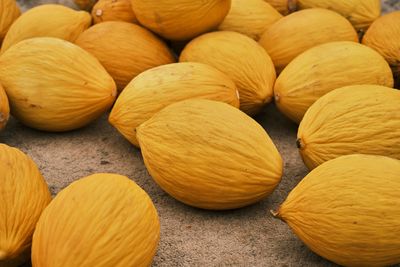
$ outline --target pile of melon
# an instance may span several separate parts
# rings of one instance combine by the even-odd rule
[[[140,149],[147,169],[156,183],[173,198],[193,207],[214,210],[236,209],[261,201],[270,195],[281,181],[284,168],[282,157],[266,131],[251,117],[258,114],[270,103],[274,103],[283,114],[299,125],[297,140],[292,140],[310,173],[295,187],[281,206],[270,213],[286,222],[297,236],[313,251],[326,259],[345,266],[384,266],[400,263],[400,91],[394,88],[400,84],[400,10],[382,16],[379,0],[140,0],[77,0],[76,4],[87,11],[81,11],[54,4],[41,5],[22,13],[14,0],[0,0],[0,129],[5,131],[10,115],[27,126],[42,131],[65,132],[86,126],[106,112],[108,120],[132,145]],[[118,267],[151,265],[160,237],[159,217],[150,196],[130,179],[117,174],[99,173],[75,181],[52,198],[45,180],[33,160],[16,148],[0,143],[0,267],[15,267],[31,259],[33,267]]]

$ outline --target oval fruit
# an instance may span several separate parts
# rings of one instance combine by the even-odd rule
[[[329,9],[336,12],[340,14],[349,20],[357,30],[366,30],[371,23],[380,16],[381,12],[381,0],[323,0],[325,1],[317,0],[297,0],[297,5],[299,9],[312,8],[324,8]]]
[[[20,16],[21,12],[15,0],[1,0],[0,3],[0,45],[5,36],[13,22]]]
[[[240,96],[240,106],[243,111],[251,115],[258,113],[264,105],[272,100],[273,86],[276,78],[276,74],[271,59],[264,49],[253,40],[245,35],[234,32],[224,31],[205,34],[193,40],[185,47],[180,56],[180,61],[184,62],[188,61],[205,63],[214,67],[227,74],[235,83],[238,89]]]
[[[0,84],[0,130],[4,129],[8,121],[10,112],[8,98],[4,90],[4,89]]]
[[[19,266],[24,262],[29,260],[29,256],[33,233],[37,222],[42,212],[51,200],[51,195],[47,185],[37,166],[32,159],[16,148],[10,147],[4,144],[0,144],[0,242],[0,266],[9,267]]]
[[[76,11],[61,5],[49,4],[45,4],[33,8],[27,11],[14,22],[10,28],[2,44],[1,51],[3,53],[11,46],[23,40],[35,37],[54,37],[66,40],[72,42],[74,42],[81,32],[82,32],[90,26],[91,22],[91,18],[90,14],[84,11]]]
[[[307,110],[318,98],[335,89],[345,86],[363,84],[375,84],[389,87],[393,87],[393,79],[390,67],[383,57],[373,50],[366,46],[353,42],[332,42],[312,48],[300,55],[289,64],[280,75],[276,81],[274,89],[275,99],[277,106],[284,114],[297,123],[299,123]]]
[[[389,157],[366,155],[348,155],[326,162],[311,172],[294,188],[275,215],[287,223],[298,237],[314,252],[325,258],[343,266],[391,266],[400,262],[400,190],[400,161]]]
[[[358,37],[356,32],[350,22],[340,15],[333,11],[317,8],[315,9],[308,9],[293,13],[281,19],[269,27],[262,35],[259,42],[265,49],[273,60],[278,73],[279,73],[296,57],[305,51],[320,44],[338,41],[351,41],[358,42]]]
[[[60,39],[47,37],[40,37],[25,40],[15,45],[0,56],[0,83],[4,86],[10,102],[12,115],[25,124],[36,129],[48,131],[66,131],[82,127],[95,119],[112,106],[116,96],[116,87],[114,81],[98,61],[91,55],[79,47],[69,42]]]
[[[286,15],[294,11],[296,11],[297,5],[296,7],[297,0],[263,0],[268,3],[272,6],[283,15]]]
[[[271,193],[281,180],[282,172],[282,160],[280,154],[264,129],[254,120],[239,110],[225,103],[201,99],[191,99],[169,105],[137,128],[137,135],[146,167],[153,178],[160,186],[164,190],[172,196],[182,202],[195,207],[214,210],[221,210],[238,208],[260,201]]]
[[[130,23],[118,21],[107,21],[93,26],[81,34],[75,43],[96,57],[116,82],[119,91],[122,91],[125,86],[137,75],[146,70],[157,66],[175,62],[175,59],[165,43],[149,31],[137,25]]]
[[[228,13],[231,5],[231,0],[194,0],[190,1],[184,0],[131,0],[132,7],[140,23],[149,29],[163,37],[172,40],[187,40],[214,29],[220,24]]]
[[[160,227],[157,212],[149,196],[137,185],[127,177],[115,174],[94,174],[74,182],[60,192],[45,210],[40,218],[33,237],[32,250],[32,267],[61,267],[68,266],[91,267],[95,266],[100,267],[150,266],[158,245],[160,234]]]
[[[241,33],[246,35],[253,39],[258,40],[263,32],[271,25],[281,18],[282,18],[282,15],[270,5],[263,0],[249,0],[245,1],[241,0],[232,0],[231,8],[228,14],[225,18],[223,22],[219,25],[218,29],[224,31],[233,31]]]
[[[400,85],[400,19],[400,11],[397,11],[384,15],[373,22],[366,33],[363,38],[362,43],[374,49],[380,53],[389,63],[392,69],[398,88]]]
[[[137,24],[138,22],[134,13],[131,6],[131,0],[99,0],[94,6],[92,10],[92,14],[93,20],[95,24],[102,22],[109,21],[123,21]]]
[[[400,102],[400,91],[391,88],[374,85],[358,85],[340,88],[333,91],[321,98],[310,107],[300,125],[298,132],[298,145],[303,159],[307,166],[311,169],[331,159],[344,155],[357,153],[364,154],[372,154],[392,157],[400,160],[400,114],[399,110]]]
[[[136,136],[136,128],[159,111],[170,104],[183,100],[194,98],[201,98],[225,102],[235,107],[239,108],[239,102],[238,93],[235,85],[231,79],[221,72],[210,66],[199,63],[190,62],[188,63],[181,63],[169,64],[148,70],[136,77],[124,90],[118,98],[113,108],[109,117],[110,123],[126,138],[135,146],[139,146]]]

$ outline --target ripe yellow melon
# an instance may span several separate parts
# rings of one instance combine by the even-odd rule
[[[94,6],[91,13],[92,13],[93,20],[95,24],[106,21],[123,21],[137,24],[138,22],[131,6],[131,0],[99,0]]]
[[[381,12],[381,0],[323,0],[325,1],[317,0],[297,0],[297,5],[299,9],[314,8],[324,8],[329,9],[336,12],[340,14],[349,20],[357,30],[366,30],[371,23],[380,16]]]
[[[38,168],[32,159],[19,150],[8,146],[4,144],[0,144],[0,243],[0,266],[5,267],[15,267],[20,266],[23,262],[28,260],[31,246],[32,236],[37,222],[43,210],[51,200],[51,195],[47,185]]]
[[[297,5],[296,7],[297,0],[263,0],[273,6],[276,10],[280,12],[281,14],[286,15],[296,10]]]
[[[396,11],[385,15],[379,18],[371,25],[366,33],[363,38],[362,43],[374,49],[380,53],[389,63],[392,69],[397,85],[400,86],[400,11]]]
[[[386,87],[374,85],[357,85],[337,89],[327,94],[316,102],[310,107],[300,125],[298,132],[298,145],[303,159],[307,166],[311,169],[331,159],[344,155],[356,153],[365,154],[372,154],[392,157],[400,160],[400,91]]]
[[[400,161],[388,157],[368,155],[348,155],[326,162],[307,175],[290,193],[275,215],[287,223],[296,235],[314,252],[325,258],[343,266],[390,266],[400,262],[400,181],[399,177],[400,169]]]
[[[180,61],[185,62],[187,61],[204,63],[212,66],[227,74],[235,83],[240,93],[240,106],[243,111],[251,115],[258,113],[264,105],[272,100],[273,91],[273,87],[276,77],[274,67],[270,57],[265,51],[257,42],[242,34],[234,32],[223,31],[205,34],[193,40],[185,47],[180,56]]]
[[[64,267],[68,266],[91,267],[109,267],[150,266],[158,245],[160,234],[160,227],[157,212],[149,196],[137,185],[127,177],[115,174],[107,174],[103,173],[89,176],[74,182],[60,192],[45,210],[39,220],[33,237],[32,250],[32,267]]]
[[[263,0],[232,0],[231,8],[228,14],[218,28],[219,30],[228,31],[233,31],[245,34],[253,39],[258,40],[263,32],[271,25],[281,18],[283,17],[279,12],[270,5]]]
[[[119,21],[110,21],[97,24],[87,30],[80,35],[75,43],[96,57],[105,68],[115,81],[120,92],[125,86],[137,75],[146,70],[157,66],[175,62],[175,59],[165,43],[152,33],[144,28],[135,24]]]
[[[307,110],[315,101],[325,94],[337,88],[349,85],[366,84],[375,84],[389,87],[393,87],[393,79],[390,67],[383,57],[369,47],[353,42],[332,42],[312,48],[300,55],[289,64],[277,79],[274,87],[275,101],[279,109],[287,116],[295,122],[299,123]]]
[[[180,63],[170,64],[151,69],[142,73],[134,79],[132,81],[119,96],[113,108],[109,117],[110,123],[134,145],[139,146],[136,136],[136,128],[159,111],[170,104],[183,100],[193,98],[201,98],[225,102],[235,107],[239,108],[239,102],[238,93],[235,85],[232,80],[223,73],[212,67],[201,63],[187,62],[189,63]]]
[[[13,46],[0,56],[0,83],[4,86],[10,102],[12,115],[25,124],[33,128],[49,131],[66,131],[81,127],[91,122],[112,106],[116,96],[116,87],[113,80],[96,58],[76,45],[61,39],[46,37],[40,37],[25,40]]]
[[[0,84],[0,130],[4,129],[6,125],[9,118],[9,114],[10,112],[8,98],[5,92],[3,87]]]
[[[14,0],[1,0],[0,3],[0,44],[1,44],[7,32],[14,21],[19,17],[21,13],[16,1]]]
[[[271,194],[280,181],[282,174],[282,160],[280,154],[264,129],[254,120],[236,108],[221,102],[202,99],[191,99],[169,105],[137,128],[137,135],[146,167],[153,178],[160,186],[164,190],[172,196],[182,202],[195,207],[214,210],[221,210],[239,208],[259,201]]]
[[[23,40],[35,37],[54,37],[73,42],[80,34],[82,32],[90,26],[91,22],[91,18],[90,14],[84,11],[76,11],[62,5],[48,4],[44,4],[33,8],[27,11],[22,15],[13,23],[5,37],[1,49],[2,54],[13,45]]]
[[[265,49],[271,57],[274,63],[278,73],[279,73],[296,57],[305,51],[320,44],[338,41],[349,41],[358,42],[358,37],[356,32],[350,22],[340,15],[335,12],[329,10],[318,8],[308,9],[293,13],[283,18],[272,25],[262,34],[259,42]]]
[[[187,40],[214,29],[220,24],[228,13],[231,4],[231,0],[193,0],[189,1],[185,0],[131,0],[132,7],[139,22],[147,28],[165,38],[173,40]]]

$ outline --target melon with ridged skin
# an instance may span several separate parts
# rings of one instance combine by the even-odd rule
[[[297,236],[312,250],[319,255],[342,266],[391,266],[400,262],[400,190],[400,161],[389,157],[357,154],[340,157],[324,163],[308,174],[292,191],[274,215],[286,222]]]
[[[5,267],[16,267],[29,260],[32,237],[37,222],[42,212],[51,200],[51,195],[47,185],[36,164],[31,158],[18,149],[8,146],[4,144],[0,144],[0,266]]]
[[[92,14],[93,22],[96,24],[101,22],[110,21],[123,21],[137,24],[138,22],[133,10],[132,9],[130,0],[99,0],[94,6],[91,13]]]
[[[225,210],[243,207],[257,202],[270,195],[281,180],[283,164],[280,154],[264,129],[254,120],[238,109],[222,102],[202,99],[191,99],[169,105],[137,128],[137,136],[141,149],[145,164],[150,174],[162,189],[181,202],[199,208],[215,210]]]
[[[297,143],[302,157],[307,166],[312,169],[326,161],[345,155],[357,153],[364,154],[382,155],[395,158],[400,160],[400,113],[398,109],[400,105],[400,91],[386,87],[374,85],[357,85],[337,89],[327,94],[314,103],[308,110],[299,126]]]
[[[160,225],[156,209],[147,193],[134,182],[127,177],[121,175],[106,173],[99,173],[77,180],[58,193],[54,199],[45,210],[39,220],[33,237],[32,250],[32,267],[61,267],[70,266],[91,267],[95,266],[104,267],[150,266],[156,251],[160,236]]]
[[[5,36],[13,22],[20,16],[21,12],[15,0],[1,0],[0,3],[0,46]]]
[[[8,121],[10,112],[8,98],[3,88],[0,83],[0,130],[4,129]]]

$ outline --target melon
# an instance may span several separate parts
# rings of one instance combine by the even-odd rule
[[[8,121],[10,111],[8,98],[4,90],[4,89],[0,84],[0,130],[4,129]]]
[[[102,22],[109,21],[123,21],[133,23],[138,23],[134,12],[132,9],[130,0],[99,0],[94,6],[91,13],[92,13],[93,20],[95,24]]]
[[[20,16],[21,12],[15,0],[1,0],[0,3],[0,45],[10,27],[16,19]]]

